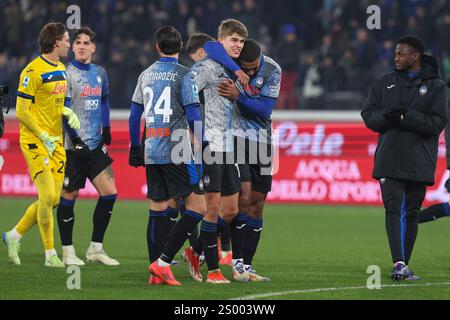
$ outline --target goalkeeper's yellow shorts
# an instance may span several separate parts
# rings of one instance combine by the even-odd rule
[[[36,140],[36,142],[32,143],[20,143],[21,149],[25,159],[28,167],[29,173],[33,182],[38,174],[44,171],[51,171],[55,181],[63,181],[65,172],[66,156],[65,150],[61,142],[56,142],[56,148],[51,158],[40,140]]]

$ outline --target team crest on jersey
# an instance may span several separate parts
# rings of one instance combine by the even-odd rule
[[[256,80],[256,83],[255,83],[257,87],[261,87],[263,84],[263,79],[262,77],[258,77]]]
[[[98,74],[97,77],[97,81],[100,85],[102,81],[100,76]]]
[[[422,96],[426,94],[427,92],[427,87],[426,85],[422,85],[419,90],[420,95],[422,95]]]
[[[44,156],[43,161],[46,166],[49,166],[49,159],[46,157],[45,158]]]
[[[207,175],[206,174],[203,178],[203,182],[205,186],[208,186],[210,183],[210,177]]]
[[[64,186],[67,187],[69,185],[70,181],[69,177],[65,177],[64,180]]]
[[[204,184],[202,180],[201,178],[199,181],[199,185],[198,183],[200,191],[203,191],[204,189]]]
[[[30,81],[29,77],[25,77],[23,80],[22,85],[23,87],[27,87],[29,83],[29,79]]]

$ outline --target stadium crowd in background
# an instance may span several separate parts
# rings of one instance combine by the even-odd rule
[[[112,108],[127,108],[129,99],[133,92],[137,75],[147,66],[158,58],[150,35],[163,25],[173,24],[180,31],[185,43],[189,35],[199,31],[216,36],[217,26],[222,19],[232,17],[240,20],[248,27],[249,33],[262,44],[264,52],[278,61],[284,71],[278,109],[360,108],[371,82],[391,69],[395,41],[403,34],[413,34],[427,40],[426,46],[438,60],[444,76],[450,73],[450,0],[357,1],[343,0],[301,1],[285,0],[281,6],[278,1],[266,0],[135,0],[131,1],[117,0],[76,1],[81,9],[82,24],[89,24],[97,34],[97,60],[105,62],[110,80],[111,104]],[[36,56],[36,33],[48,20],[65,21],[69,15],[65,12],[71,2],[42,0],[30,1],[0,0],[0,83],[6,83],[15,91],[20,71],[30,59]],[[366,30],[366,9],[371,3],[381,6],[382,30]],[[188,65],[193,64],[185,54],[180,61]]]

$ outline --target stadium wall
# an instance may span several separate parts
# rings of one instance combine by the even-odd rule
[[[373,163],[373,156],[376,149],[377,135],[365,128],[357,111],[328,111],[324,112],[310,111],[297,111],[295,112],[275,112],[273,127],[278,134],[277,149],[272,190],[267,199],[272,203],[293,203],[339,205],[381,205],[381,196],[377,181],[371,178]],[[145,171],[141,168],[128,167],[128,147],[129,143],[128,124],[128,110],[112,112],[112,130],[113,142],[108,151],[114,159],[113,167],[119,192],[120,199],[144,199],[146,194]],[[4,159],[4,165],[0,173],[0,196],[36,196],[36,191],[30,180],[19,145],[18,124],[12,115],[8,115],[5,135],[0,140],[0,153]],[[437,202],[444,202],[448,200],[448,194],[445,189],[444,184],[448,176],[445,159],[445,142],[443,133],[440,138],[438,163],[436,173],[436,184],[428,189],[424,206]],[[89,182],[86,188],[79,193],[83,196],[97,198],[96,190]]]

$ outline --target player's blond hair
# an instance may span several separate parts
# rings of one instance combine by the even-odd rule
[[[225,37],[233,35],[235,33],[245,38],[249,37],[248,36],[248,32],[246,26],[241,22],[235,19],[227,19],[222,21],[218,29],[218,38],[225,38]]]

